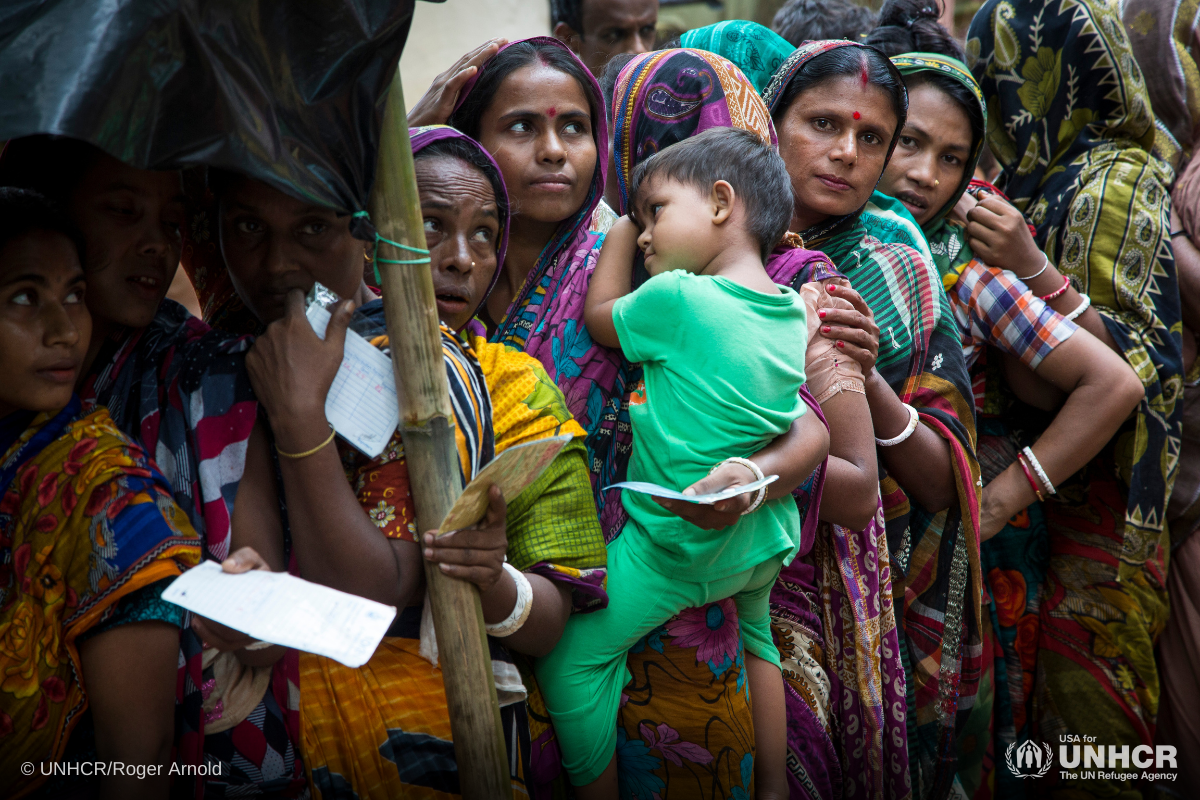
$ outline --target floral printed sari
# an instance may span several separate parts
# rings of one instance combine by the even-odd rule
[[[1164,521],[1179,454],[1182,402],[1179,298],[1168,232],[1171,167],[1153,154],[1157,134],[1144,79],[1134,60],[1126,32],[1114,6],[1070,0],[1051,6],[1025,0],[990,0],[974,18],[967,46],[968,61],[989,106],[988,143],[1004,170],[998,183],[1036,228],[1035,240],[1079,292],[1088,294],[1117,347],[1147,389],[1141,406],[1099,455],[1043,503],[1048,536],[1047,573],[1037,608],[1037,663],[1030,734],[1037,740],[1056,741],[1059,735],[1094,735],[1113,745],[1153,745],[1160,686],[1153,645],[1167,617],[1166,567],[1169,538]],[[1135,789],[1129,782],[1108,778],[1066,780],[1054,773],[1045,780],[1056,790],[1110,795]],[[1006,412],[1013,425],[1034,435],[1046,425],[1039,413],[1016,406]]]
[[[88,704],[77,643],[111,618],[120,601],[162,580],[173,578],[200,561],[200,542],[182,511],[171,498],[170,486],[137,445],[120,432],[103,408],[82,414],[77,397],[57,415],[18,412],[0,420],[0,624],[0,793],[7,797],[25,796],[46,779],[38,770],[31,776],[19,769],[24,762],[39,764],[59,761]],[[175,755],[185,763],[199,764],[198,749],[186,754],[181,748]]]

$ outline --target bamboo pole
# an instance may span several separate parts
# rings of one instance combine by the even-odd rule
[[[443,358],[430,264],[379,264],[385,306],[385,313],[400,409],[400,426],[420,531],[437,530],[462,490],[453,416]],[[425,563],[426,589],[430,598],[462,794],[468,800],[493,800],[512,797],[504,738],[478,590],[473,584],[446,576],[436,566]],[[368,209],[380,236],[418,249],[426,247],[399,69],[390,87],[383,120],[376,177]],[[418,256],[380,243],[379,254],[394,260],[411,260]]]

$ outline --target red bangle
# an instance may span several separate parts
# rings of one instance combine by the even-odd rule
[[[1040,487],[1030,469],[1026,464],[1023,456],[1019,454],[1017,460],[1021,467],[1026,477],[1034,491],[1039,501],[1044,501],[1044,496]]]
[[[1063,295],[1070,286],[1069,277],[1065,276],[1062,286],[1057,290],[1045,296],[1039,297],[1044,301],[1051,301]]]

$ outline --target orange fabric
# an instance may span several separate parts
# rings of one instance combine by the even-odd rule
[[[314,773],[314,767],[345,778],[361,800],[449,800],[460,795],[405,781],[402,772],[420,776],[415,779],[436,783],[437,752],[453,752],[447,703],[441,672],[419,656],[419,640],[385,636],[373,657],[359,669],[351,669],[326,658],[302,652],[300,659],[301,713],[301,739],[305,764],[315,796],[320,798],[323,775]],[[405,745],[395,748],[404,754],[404,764],[387,759],[391,736],[406,736]],[[414,738],[423,739],[422,758],[415,757],[410,744]],[[380,741],[382,731],[386,731],[389,739]]]

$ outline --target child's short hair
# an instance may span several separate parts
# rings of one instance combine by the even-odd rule
[[[745,208],[747,228],[759,243],[761,257],[765,259],[787,232],[793,213],[793,199],[790,179],[784,162],[777,152],[752,132],[735,128],[713,128],[673,145],[638,164],[631,177],[629,195],[632,208],[641,186],[652,177],[668,178],[694,186],[707,193],[718,180],[728,181]]]
[[[0,186],[0,251],[12,240],[35,230],[43,230],[62,234],[70,240],[76,249],[81,261],[85,250],[83,238],[79,231],[57,207],[43,195],[32,190]]]

